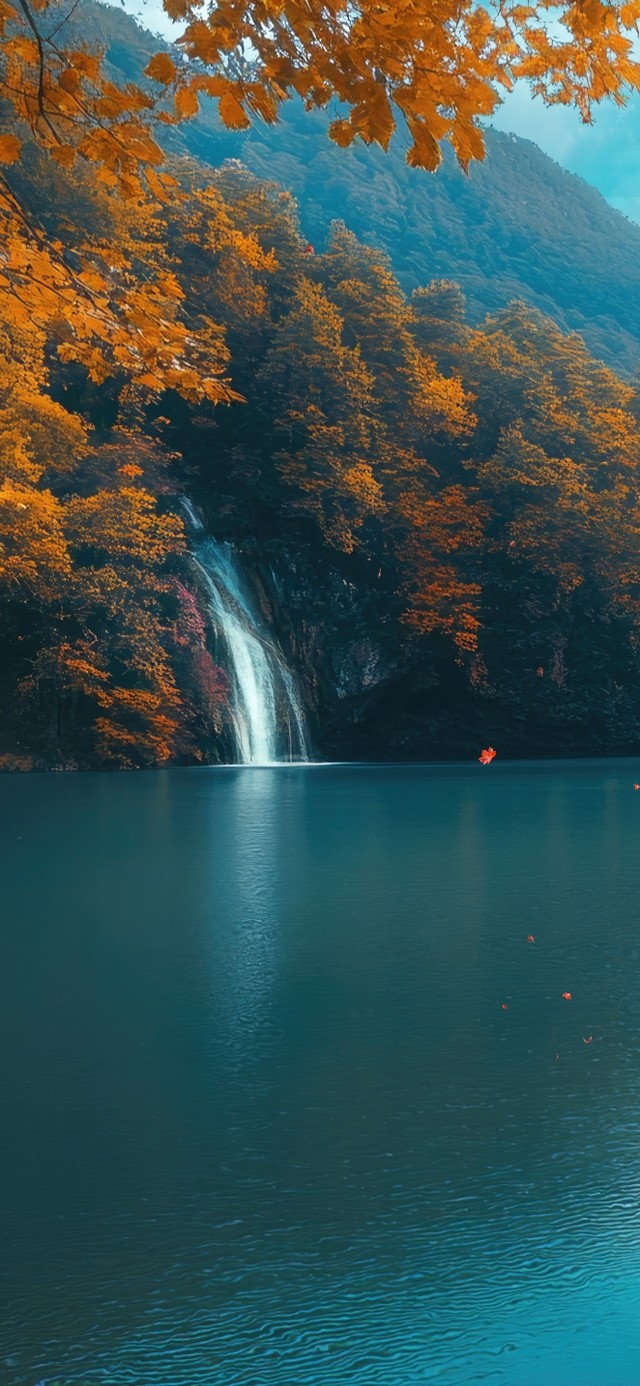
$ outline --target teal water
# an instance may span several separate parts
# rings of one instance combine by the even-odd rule
[[[0,779],[2,894],[0,974],[0,1383],[21,1386],[47,1381],[144,1386],[442,1386],[637,1386],[640,1381],[640,807],[634,762],[503,764],[494,765],[190,770],[137,775],[17,776]]]

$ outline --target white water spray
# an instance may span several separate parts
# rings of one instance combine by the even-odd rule
[[[180,502],[189,522],[191,528],[194,533],[202,533],[204,530],[204,525],[202,520],[191,500],[184,496]]]
[[[204,526],[192,504],[185,498],[182,503],[194,536],[192,555],[206,586],[211,623],[223,645],[231,684],[232,708],[238,758],[242,764],[263,765],[309,759],[304,714],[292,675],[280,653],[264,630],[249,591],[242,579],[232,547],[203,536]]]

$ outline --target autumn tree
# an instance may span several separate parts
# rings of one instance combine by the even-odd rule
[[[510,689],[532,679],[538,665],[545,669],[549,687],[565,688],[570,669],[582,689],[593,688],[598,645],[607,624],[617,612],[620,637],[633,664],[638,618],[637,523],[637,475],[640,435],[632,409],[634,390],[589,355],[580,337],[561,333],[548,318],[516,303],[469,335],[463,366],[463,379],[475,396],[478,427],[472,451],[474,476],[489,507],[488,558],[483,578],[485,619],[484,652],[493,683]]]
[[[453,281],[439,280],[415,290],[411,297],[411,305],[413,312],[413,332],[418,346],[428,355],[436,359],[439,369],[449,371],[461,367],[461,357],[469,336],[465,299],[459,285]]]
[[[607,96],[621,103],[624,92],[640,86],[640,69],[633,53],[633,38],[640,13],[637,4],[613,4],[598,0],[586,7],[566,0],[552,7],[555,25],[551,25],[547,0],[525,6],[514,2],[480,5],[471,0],[444,0],[438,5],[418,0],[266,0],[256,4],[231,0],[204,8],[183,0],[164,0],[168,14],[186,25],[179,41],[190,61],[203,63],[214,75],[174,71],[163,54],[149,70],[163,84],[177,83],[176,99],[188,115],[203,91],[217,98],[222,122],[239,129],[255,114],[274,121],[279,105],[295,91],[310,106],[326,106],[336,97],[346,110],[331,124],[330,135],[338,144],[347,145],[357,136],[386,148],[397,123],[405,123],[411,139],[408,162],[431,170],[439,164],[441,140],[449,138],[463,167],[483,154],[481,120],[494,112],[503,91],[521,77],[548,103],[576,104],[584,120],[589,122],[593,105]]]
[[[335,223],[326,253],[319,257],[317,272],[328,294],[343,315],[345,343],[358,346],[365,363],[372,373],[376,398],[383,412],[401,422],[403,439],[407,445],[416,444],[421,437],[441,430],[448,434],[468,431],[469,418],[464,391],[455,377],[444,378],[438,370],[432,356],[423,351],[416,338],[414,313],[384,256],[359,242],[343,225]]]
[[[328,541],[349,553],[355,545],[355,533],[362,525],[365,516],[382,508],[382,488],[373,468],[376,460],[376,420],[372,397],[373,381],[358,348],[343,345],[343,321],[320,287],[303,277],[297,282],[291,311],[280,319],[260,373],[262,382],[275,392],[281,405],[275,425],[280,439],[280,470],[286,481],[298,490],[301,508],[313,514]]]
[[[33,329],[5,339],[0,355],[0,633],[4,654],[0,685],[1,704],[0,763],[5,766],[110,764],[124,766],[155,764],[184,755],[199,755],[198,743],[207,744],[207,726],[220,732],[226,698],[224,681],[210,659],[203,629],[192,630],[188,569],[183,572],[184,531],[181,519],[160,509],[157,496],[167,489],[167,461],[161,448],[139,432],[120,428],[98,444],[81,418],[50,397],[41,335]]]
[[[408,605],[404,618],[409,627],[421,635],[437,632],[448,636],[459,651],[476,652],[481,627],[482,569],[476,555],[484,546],[487,509],[479,500],[477,493],[458,485],[426,486],[423,475],[401,490],[397,505],[397,518],[403,522],[399,539],[399,550],[402,566],[402,589],[408,599]]]

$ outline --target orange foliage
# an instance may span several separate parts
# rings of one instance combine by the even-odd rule
[[[32,654],[14,693],[17,702],[38,725],[56,708],[59,723],[71,717],[92,727],[90,756],[120,766],[158,763],[173,758],[184,743],[184,708],[171,658],[172,633],[168,615],[171,585],[167,567],[185,550],[184,528],[177,516],[158,513],[156,497],[144,486],[146,461],[152,486],[159,487],[159,460],[151,443],[121,431],[96,461],[86,425],[46,395],[47,375],[33,334],[0,352],[0,597],[8,632],[23,629]],[[24,658],[16,648],[13,660]]]
[[[633,410],[634,390],[590,356],[580,336],[564,334],[540,314],[516,303],[486,323],[483,330],[471,334],[465,369],[467,383],[502,420],[497,443],[478,471],[479,480],[488,489],[493,510],[505,516],[508,545],[517,557],[554,577],[559,594],[568,594],[595,576],[614,606],[640,616],[638,548],[640,543],[640,514],[633,477],[640,454],[640,425]]]
[[[472,574],[473,553],[483,545],[487,508],[472,495],[468,496],[460,486],[447,486],[439,492],[421,480],[409,487],[399,498],[398,511],[408,525],[401,546],[401,556],[407,571],[403,586],[410,598],[410,607],[405,616],[406,623],[420,633],[439,631],[451,635],[460,650],[473,651],[477,648],[481,587]]]
[[[282,476],[300,492],[300,507],[313,515],[329,542],[349,553],[356,545],[355,532],[361,528],[366,517],[384,508],[382,488],[376,473],[378,427],[373,408],[373,378],[362,359],[360,348],[343,345],[344,320],[320,287],[302,276],[296,284],[294,301],[289,312],[278,324],[259,378],[286,401],[286,407],[278,421],[280,435],[288,447],[280,461]]]
[[[621,103],[625,90],[640,88],[640,67],[631,48],[640,10],[638,3],[615,4],[597,0],[585,6],[562,0],[553,10],[561,28],[550,26],[548,0],[523,5],[517,0],[494,0],[485,6],[464,0],[360,0],[265,0],[249,5],[246,0],[223,0],[205,12],[190,0],[164,0],[167,13],[186,24],[180,42],[189,58],[215,70],[215,77],[180,75],[177,88],[184,109],[183,83],[187,82],[195,96],[202,90],[218,98],[221,121],[238,129],[257,111],[267,122],[274,119],[279,104],[295,92],[310,106],[325,106],[336,96],[348,111],[334,120],[329,132],[335,143],[346,147],[356,136],[387,148],[397,122],[403,118],[412,140],[407,162],[431,170],[439,165],[441,140],[449,138],[463,167],[484,154],[481,121],[495,110],[503,90],[510,89],[515,79],[524,78],[548,103],[574,103],[587,122],[593,105],[607,96]]]
[[[173,388],[190,400],[230,401],[234,396],[222,375],[226,359],[215,324],[184,317],[184,297],[174,279],[147,255],[143,277],[130,245],[89,235],[70,247],[43,232],[39,219],[23,206],[9,178],[26,137],[43,147],[60,173],[71,174],[78,163],[93,167],[101,189],[131,207],[142,221],[184,195],[171,175],[160,168],[164,155],[157,137],[159,128],[193,118],[203,95],[217,99],[221,122],[234,129],[246,127],[254,116],[274,122],[281,102],[297,92],[309,106],[322,106],[337,96],[348,112],[332,122],[330,136],[343,146],[357,137],[387,147],[398,119],[411,134],[408,162],[431,170],[439,164],[442,139],[450,140],[463,167],[484,154],[480,123],[498,104],[501,91],[523,76],[546,101],[576,104],[587,121],[593,104],[608,96],[620,103],[626,90],[640,88],[640,67],[631,50],[640,6],[593,0],[587,7],[563,0],[554,10],[563,38],[548,24],[548,0],[522,5],[512,0],[481,6],[473,0],[360,0],[356,7],[347,0],[225,0],[205,11],[190,0],[165,0],[166,12],[186,25],[179,41],[188,62],[178,66],[167,52],[157,53],[146,66],[147,85],[114,85],[99,54],[65,42],[64,25],[48,0],[0,0],[0,61],[5,109],[0,139],[0,237],[0,316],[18,328],[57,326],[62,357],[82,361],[95,381],[122,368],[151,393]],[[416,394],[436,405],[437,390],[417,352],[406,364]],[[440,406],[451,420],[453,385]],[[626,449],[624,428],[612,446]],[[462,427],[466,404],[461,395],[457,402]],[[252,246],[241,247],[251,262]]]

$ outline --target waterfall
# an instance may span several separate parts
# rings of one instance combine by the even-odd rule
[[[264,630],[250,590],[243,580],[232,546],[204,536],[204,526],[192,503],[185,498],[182,502],[192,533],[192,557],[202,576],[207,595],[212,625],[224,649],[225,661],[231,685],[232,710],[238,759],[242,764],[263,765],[309,759],[304,715],[293,677],[281,653]]]
[[[183,497],[181,503],[183,509],[186,515],[190,525],[194,533],[202,533],[204,530],[204,525],[202,520],[190,499]]]

